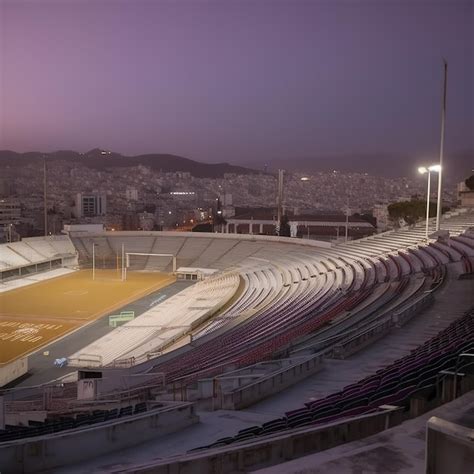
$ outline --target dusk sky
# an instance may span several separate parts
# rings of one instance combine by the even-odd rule
[[[461,0],[339,1],[253,1],[69,0],[45,1],[0,0],[0,147],[18,151],[70,149],[84,151],[98,146],[127,154],[154,152],[176,154],[203,161],[262,162],[285,158],[384,152],[437,157],[439,148],[440,109],[442,85],[442,56],[449,62],[446,152],[474,149],[474,73],[474,2]]]

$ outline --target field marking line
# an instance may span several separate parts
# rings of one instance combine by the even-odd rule
[[[120,306],[114,305],[116,309],[106,309],[101,313],[94,313],[99,315],[94,319],[84,320],[88,323],[79,325],[75,324],[68,330],[60,333],[56,339],[49,339],[43,344],[35,348],[29,350],[27,349],[19,355],[15,356],[4,363],[0,363],[0,368],[4,365],[8,364],[17,359],[24,357],[28,357],[44,349],[51,342],[55,343],[71,335],[79,330],[87,327],[106,315],[108,313],[113,311],[118,308],[119,308],[150,294],[157,290],[166,287],[177,280],[173,277],[167,276],[163,278],[162,282],[153,286],[148,288],[142,295],[138,294],[138,296],[132,296],[125,302],[119,305]],[[65,277],[69,275],[61,275]],[[166,285],[163,283],[168,282]]]

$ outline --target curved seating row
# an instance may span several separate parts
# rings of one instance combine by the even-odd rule
[[[472,361],[464,360],[459,363],[458,354],[474,349],[474,311],[473,309],[438,334],[414,350],[408,355],[354,384],[349,385],[339,392],[330,395],[324,398],[309,402],[302,408],[285,413],[284,417],[267,422],[260,426],[256,426],[239,431],[236,436],[223,438],[210,445],[197,448],[192,451],[219,447],[298,427],[328,423],[337,420],[378,411],[382,405],[404,406],[408,410],[410,397],[421,393],[428,398],[435,395],[440,372],[444,370],[473,370]]]
[[[85,347],[68,358],[68,364],[76,366],[87,366],[94,365],[105,366],[119,359],[128,358],[135,358],[139,359],[148,352],[157,351],[186,333],[203,318],[209,315],[231,298],[239,286],[239,276],[234,273],[227,273],[213,276],[192,286],[173,296],[161,304],[156,306]]]

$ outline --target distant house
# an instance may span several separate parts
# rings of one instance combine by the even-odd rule
[[[330,240],[341,239],[345,237],[346,221],[346,216],[342,214],[307,214],[297,215],[292,212],[286,212],[293,231],[292,234],[299,238],[308,238],[318,240]],[[235,207],[235,216],[226,219],[226,224],[223,230],[226,233],[270,235],[276,235],[277,217],[276,209],[270,208],[243,208]],[[347,224],[348,232],[348,238],[352,240],[372,235],[376,232],[375,226],[361,218],[353,216],[349,216]]]

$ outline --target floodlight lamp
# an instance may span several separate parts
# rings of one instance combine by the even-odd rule
[[[420,174],[424,174],[428,172],[428,169],[425,167],[420,167],[419,166],[418,171]]]
[[[437,164],[435,165],[433,165],[428,168],[430,170],[428,171],[440,172],[441,170],[441,165]]]

